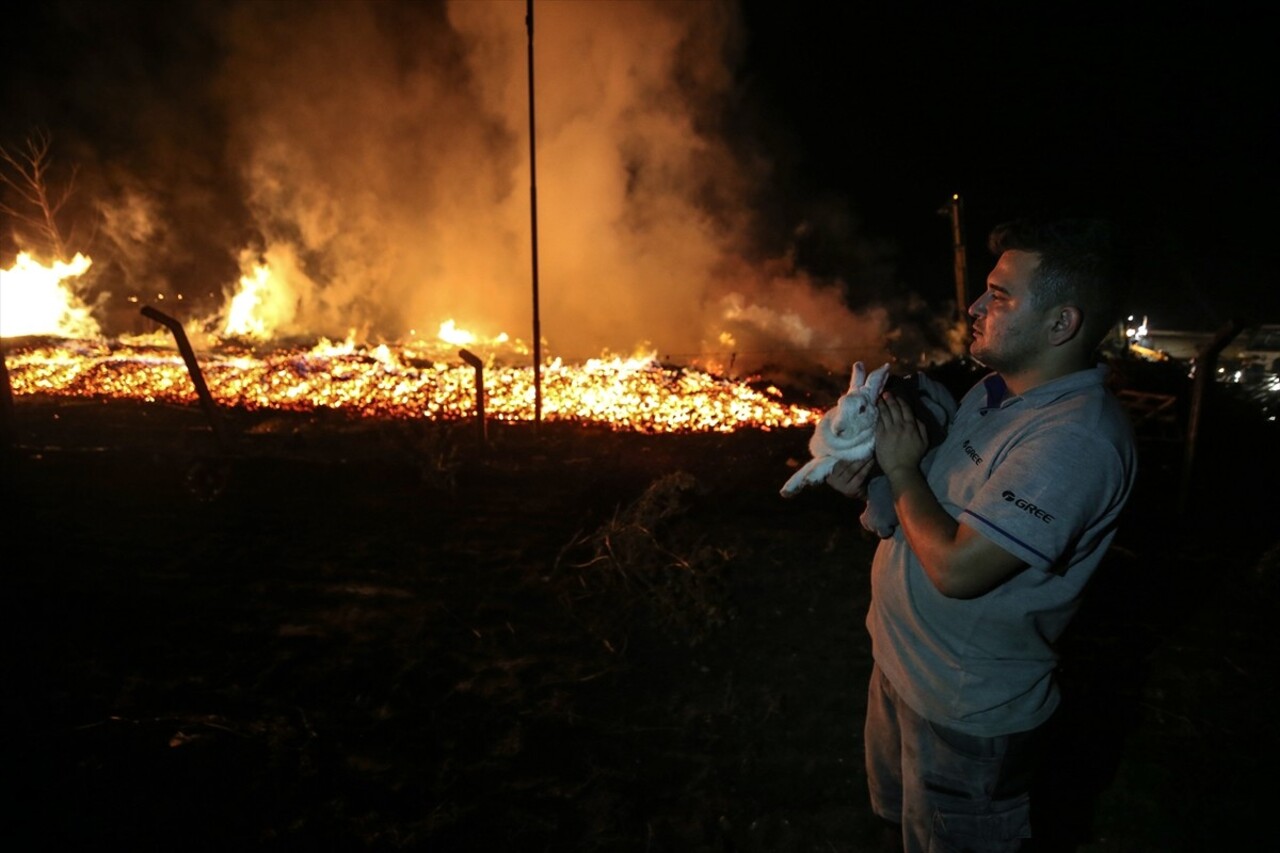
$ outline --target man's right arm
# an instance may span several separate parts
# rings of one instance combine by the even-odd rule
[[[971,598],[985,593],[1025,567],[1026,563],[965,524],[959,523],[947,513],[929,486],[919,466],[928,446],[925,430],[902,401],[886,394],[877,428],[877,459],[891,487],[896,515],[909,546],[936,589],[949,598]]]
[[[861,499],[866,497],[866,485],[868,477],[875,464],[874,455],[860,462],[845,460],[838,460],[826,478],[827,484],[848,497]]]

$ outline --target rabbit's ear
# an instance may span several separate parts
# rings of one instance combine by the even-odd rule
[[[862,361],[857,361],[853,366],[851,381],[849,387],[849,391],[854,392],[861,388],[865,382],[866,376],[865,366]]]
[[[872,400],[878,400],[885,386],[889,375],[890,364],[886,362],[883,366],[872,372],[866,384],[866,389]]]

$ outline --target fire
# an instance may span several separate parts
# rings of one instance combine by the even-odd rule
[[[462,346],[468,345],[475,342],[475,335],[464,330],[457,329],[454,320],[450,319],[440,325],[439,335],[440,339],[452,344]]]
[[[471,416],[477,408],[474,370],[464,364],[418,363],[408,350],[382,345],[372,349],[356,346],[345,352],[326,343],[313,349],[277,349],[261,357],[242,353],[202,352],[200,368],[214,400],[225,407],[293,411],[337,410],[357,417],[459,419]],[[649,432],[728,431],[746,427],[771,429],[812,424],[821,412],[783,402],[776,387],[758,391],[746,383],[726,380],[693,369],[666,367],[654,360],[609,358],[572,366],[553,358],[542,367],[543,415],[549,420],[604,424],[616,429]],[[180,356],[172,348],[79,340],[35,344],[10,352],[7,357],[14,394],[126,399],[189,405],[197,403],[195,388]],[[532,420],[535,396],[532,367],[493,365],[482,371],[486,413],[499,421]]]
[[[240,289],[230,300],[225,331],[228,335],[235,335],[258,338],[265,338],[268,333],[267,326],[258,311],[264,300],[265,295],[269,292],[270,270],[266,264],[257,264],[252,272],[241,277],[240,282]]]
[[[43,334],[51,334],[69,337],[92,337],[100,334],[98,324],[92,317],[88,306],[64,284],[69,280],[80,277],[90,268],[91,260],[79,253],[69,262],[59,260],[48,266],[42,265],[26,252],[19,254],[12,268],[0,271],[0,337]]]
[[[461,362],[456,347],[463,342],[488,354],[482,373],[485,412],[497,421],[533,420],[536,393],[532,366],[512,365],[499,345],[517,353],[523,348],[505,335],[484,342],[449,320],[441,325],[438,341],[368,347],[350,338],[338,343],[323,339],[311,348],[277,346],[258,349],[216,338],[206,342],[198,356],[202,377],[219,406],[249,410],[311,411],[332,410],[358,417],[449,420],[471,417],[477,409],[475,369]],[[558,358],[545,361],[540,374],[543,416],[548,420],[603,424],[615,429],[649,432],[730,431],[746,427],[767,429],[810,425],[821,411],[784,402],[778,388],[755,389],[750,383],[725,379],[691,368],[663,366],[653,352],[629,357],[602,357],[571,366]],[[126,339],[94,338],[39,330],[44,337],[24,340],[7,348],[6,360],[14,395],[133,400],[188,405],[198,403],[195,385],[177,348],[158,335]],[[270,281],[270,272],[265,267],[241,283],[237,298],[264,292],[254,288]],[[6,337],[34,334],[18,317]],[[49,276],[64,274],[76,267],[49,267]],[[236,327],[248,338],[256,327],[250,323]],[[29,259],[14,269],[31,270]]]

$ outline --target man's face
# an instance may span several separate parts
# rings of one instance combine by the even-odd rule
[[[988,277],[986,291],[969,307],[968,312],[973,319],[971,355],[987,367],[1005,373],[1017,372],[1031,365],[1045,346],[1046,316],[1051,311],[1038,309],[1033,304],[1031,289],[1032,276],[1039,263],[1039,254],[1020,250],[1009,250],[1002,253]]]

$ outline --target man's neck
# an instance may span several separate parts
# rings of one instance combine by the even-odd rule
[[[1063,362],[1039,366],[1012,373],[999,372],[1011,394],[1020,396],[1035,388],[1076,372],[1090,368],[1093,364],[1081,361],[1063,361]]]

